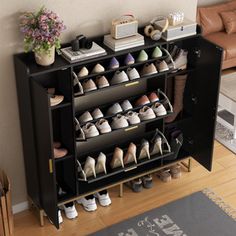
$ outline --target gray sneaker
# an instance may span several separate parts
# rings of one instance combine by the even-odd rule
[[[113,85],[129,81],[129,79],[127,75],[124,71],[116,71],[114,75],[111,80],[111,85]]]

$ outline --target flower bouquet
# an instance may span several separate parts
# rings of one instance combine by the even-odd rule
[[[31,49],[35,54],[35,58],[37,63],[41,65],[49,65],[53,63],[55,59],[55,49],[58,51],[60,47],[60,40],[59,38],[62,31],[66,28],[62,21],[59,18],[57,14],[53,12],[48,10],[44,6],[37,12],[27,12],[20,16],[20,29],[24,36],[24,48],[25,52],[29,52]]]

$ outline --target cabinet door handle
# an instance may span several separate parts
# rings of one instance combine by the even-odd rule
[[[139,81],[134,81],[136,82],[130,82],[132,83],[125,84],[125,87],[133,86],[139,84]]]
[[[133,126],[135,127],[132,127],[125,129],[125,132],[127,132],[135,129],[139,127],[137,126]]]
[[[126,172],[130,171],[137,168],[137,166],[131,166],[131,167],[124,170]]]
[[[52,159],[49,159],[49,173],[53,173],[53,166]]]

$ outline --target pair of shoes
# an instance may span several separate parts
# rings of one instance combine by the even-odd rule
[[[98,108],[97,108],[92,111],[94,112],[91,112],[91,113],[87,111],[82,114],[83,115],[80,115],[78,119],[80,123],[84,123],[94,120],[101,118],[105,117],[104,116],[100,109]]]
[[[117,129],[124,128],[129,126],[129,124],[132,125],[140,123],[141,120],[140,119],[138,113],[132,111],[130,111],[125,114],[126,115],[117,114],[114,118],[113,116],[111,125],[112,129],[116,130]]]
[[[91,74],[100,73],[105,71],[105,69],[102,65],[98,63],[99,64],[96,64],[93,68],[91,72]],[[89,72],[87,68],[86,67],[82,67],[78,73],[77,74],[78,78],[81,78],[89,75]]]
[[[95,124],[90,122],[86,123],[82,128],[82,129],[84,133],[86,138],[90,138],[95,137],[99,135],[99,133],[102,134],[111,132],[111,128],[107,120],[103,118],[101,119],[99,119]]]
[[[178,164],[172,166],[168,169],[165,169],[158,172],[157,171],[157,176],[164,182],[170,182],[172,178],[175,179],[180,178],[182,174],[181,171],[181,166]]]
[[[68,203],[64,205],[62,205],[61,210],[63,210],[65,214],[65,216],[69,219],[73,219],[77,217],[78,217],[78,213],[73,202],[69,203]],[[63,220],[61,214],[60,210],[59,212],[58,210],[59,223],[61,222],[62,224]]]
[[[135,68],[129,68],[125,71],[121,71],[117,70],[114,74],[111,80],[111,85],[114,85],[129,81],[130,80],[132,80],[140,78],[140,76],[138,72]]]
[[[151,175],[147,175],[140,178],[133,180],[130,182],[132,190],[135,192],[141,192],[143,188],[143,187],[147,189],[149,189],[153,187],[152,177]]]
[[[61,143],[59,142],[54,142],[53,145],[54,158],[59,159],[57,158],[61,158],[67,155],[68,151],[67,149],[63,148],[61,148]]]
[[[147,96],[148,95],[142,95],[135,103],[135,107],[143,106],[154,102],[158,102],[160,100],[158,95],[156,94],[158,93],[153,92],[151,93]]]
[[[58,105],[64,100],[64,96],[62,95],[55,95],[55,88],[49,88],[48,87],[47,92],[50,98],[50,106],[54,106]]]
[[[97,159],[97,164],[94,158],[89,156],[86,159],[83,170],[85,174],[86,178],[93,176],[95,178],[96,178],[96,174],[104,173],[107,174],[106,167],[106,155],[103,153],[101,151]]]
[[[134,143],[130,143],[127,151],[125,155],[122,149],[118,147],[115,148],[112,159],[110,163],[111,168],[113,169],[121,167],[124,168],[124,165],[134,162],[135,163],[137,163],[136,154],[136,150],[137,148],[135,144]]]
[[[85,79],[82,83],[83,90],[84,92],[88,92],[103,88],[110,86],[109,82],[108,81],[105,76],[97,76],[96,79],[96,83],[91,79]]]
[[[157,116],[158,118],[158,116],[162,116],[167,114],[167,112],[164,106],[159,102],[154,103],[151,107],[145,106],[144,106],[139,110],[139,114],[141,121],[150,120],[148,119],[153,119]]]
[[[148,55],[145,50],[141,50],[137,58],[137,62],[142,62],[148,60]],[[151,57],[154,58],[158,58],[162,57],[163,54],[161,49],[157,46],[156,46],[153,51]]]
[[[127,111],[133,109],[133,107],[129,101],[130,100],[124,100],[121,104],[117,103],[114,104],[110,107],[108,109],[106,113],[107,116],[111,116],[122,112],[125,111]]]
[[[97,198],[100,205],[104,207],[111,205],[111,200],[107,191],[108,190],[104,190],[92,195],[90,195],[86,197],[82,198],[78,200],[77,199],[77,203],[82,205],[85,210],[89,212],[94,211],[97,209],[96,198]]]

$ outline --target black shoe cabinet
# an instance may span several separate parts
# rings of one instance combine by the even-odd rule
[[[150,160],[143,160],[135,164],[130,164],[124,168],[110,169],[109,164],[114,149],[117,145],[126,151],[131,140],[138,146],[143,138],[151,139],[157,128],[164,132],[173,126],[177,127],[182,130],[184,137],[184,143],[179,153],[177,160],[191,156],[209,170],[211,170],[215,120],[217,107],[221,66],[222,49],[198,35],[169,42],[160,41],[156,42],[145,38],[145,45],[115,53],[103,45],[101,37],[95,40],[108,51],[107,55],[81,62],[70,64],[58,55],[54,64],[47,67],[43,67],[36,65],[32,54],[20,54],[14,55],[15,71],[17,86],[23,145],[28,195],[34,203],[42,209],[57,228],[59,227],[57,212],[60,203],[113,185],[155,169],[170,163],[172,161],[165,161],[165,157],[174,154],[166,152],[162,155],[152,156]],[[177,74],[187,73],[188,77],[184,94],[184,109],[173,123],[165,124],[164,117],[161,117],[95,137],[84,141],[76,142],[74,122],[74,117],[98,107],[103,111],[112,104],[126,99],[132,101],[144,94],[160,89],[166,93],[168,89],[167,83]],[[78,72],[85,65],[90,72],[95,64],[101,63],[106,69],[111,58],[115,56],[121,64],[119,70],[125,70],[129,67],[122,64],[126,55],[130,52],[136,58],[141,49],[145,49],[151,59],[151,53],[155,46],[160,46],[169,49],[174,44],[188,51],[188,66],[186,70],[173,73],[169,71],[142,77],[142,78],[86,93],[82,96],[74,97],[72,71]],[[83,167],[87,155],[97,158],[100,151],[104,152],[107,156],[107,174],[83,181],[77,172],[77,158]],[[64,94],[64,101],[56,106],[50,108],[50,99],[47,92],[47,88],[56,88],[56,94]],[[60,159],[53,159],[53,141],[60,141],[63,147],[67,148],[68,154]],[[100,73],[108,78],[112,77],[116,69]],[[58,184],[67,193],[62,196],[57,196]],[[131,66],[140,70],[146,62],[139,62]],[[96,78],[97,74],[90,74],[85,78]],[[154,58],[147,61],[154,62]],[[167,57],[164,53],[163,58]]]

